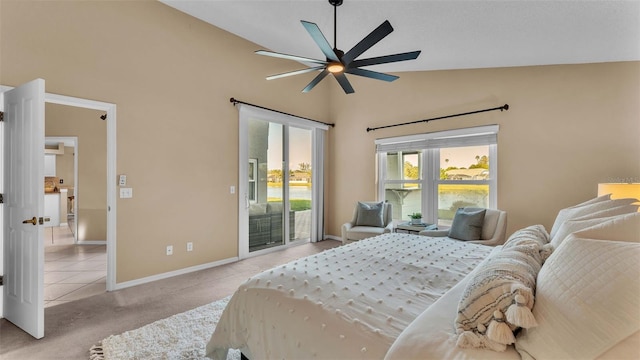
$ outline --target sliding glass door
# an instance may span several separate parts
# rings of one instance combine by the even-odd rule
[[[317,234],[311,229],[317,229],[317,220],[318,208],[314,199],[317,195],[315,180],[317,176],[314,166],[317,156],[315,128],[306,126],[263,110],[241,108],[240,129],[239,240],[239,256],[243,257],[264,252],[276,247],[317,240]]]

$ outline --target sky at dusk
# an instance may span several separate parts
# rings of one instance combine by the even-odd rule
[[[311,130],[290,127],[289,133],[290,147],[289,145],[290,154],[289,165],[291,170],[296,170],[299,168],[298,164],[303,163],[307,163],[311,164],[311,149],[312,143],[311,134]],[[273,123],[269,123],[268,170],[279,169],[282,159],[282,125]]]

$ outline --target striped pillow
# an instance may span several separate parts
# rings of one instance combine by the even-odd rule
[[[544,261],[550,252],[549,237],[543,225],[534,225],[515,232],[507,241],[500,251],[492,253],[490,258],[476,271],[461,297],[458,307],[458,312],[455,323],[458,336],[457,345],[464,348],[483,348],[498,351],[504,351],[507,345],[515,341],[513,330],[519,327],[534,327],[536,323],[530,311],[533,307],[536,278]]]

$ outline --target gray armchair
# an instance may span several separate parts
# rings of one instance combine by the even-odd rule
[[[507,214],[505,211],[494,209],[486,209],[481,233],[480,240],[469,240],[469,242],[492,246],[502,245],[505,241],[507,220]],[[435,237],[449,237],[449,229],[444,229],[442,230],[424,230],[419,233],[421,235]],[[480,210],[483,208],[464,208],[468,210]]]
[[[359,204],[355,207],[351,221],[348,222],[342,225],[341,234],[342,232],[342,241],[344,245],[352,242],[379,235],[385,233],[389,233],[393,231],[392,210],[392,206],[389,202],[382,203],[382,221],[381,226],[358,225]],[[380,203],[378,202],[367,201],[362,203],[370,206],[378,204]],[[362,219],[360,219],[360,223],[362,223]]]

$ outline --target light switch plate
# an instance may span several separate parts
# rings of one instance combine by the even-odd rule
[[[122,174],[120,176],[119,174],[118,185],[121,186],[126,186],[126,175]]]
[[[132,188],[120,188],[120,198],[132,198]]]

